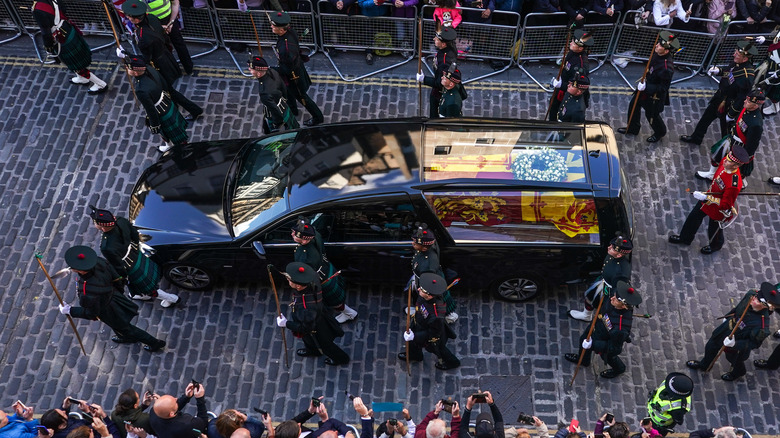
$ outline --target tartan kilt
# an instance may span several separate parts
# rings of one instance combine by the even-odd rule
[[[186,130],[188,126],[188,123],[178,110],[177,106],[173,104],[165,115],[161,116],[161,130],[164,137],[175,145],[185,144],[188,140],[188,135]]]
[[[155,296],[158,285],[162,277],[162,273],[158,265],[142,253],[138,253],[136,261],[128,271],[128,289],[132,295],[150,295]]]
[[[445,290],[445,291],[442,296],[442,299],[446,305],[446,313],[448,314],[454,312],[454,311],[456,307],[456,302],[454,298],[451,294],[449,290]]]
[[[324,304],[329,307],[336,307],[345,303],[346,297],[345,281],[341,275],[332,278],[322,286],[322,295]],[[332,263],[328,262],[328,270],[326,279],[333,275],[336,271],[335,267]]]
[[[78,30],[67,22],[62,25],[61,31],[66,32],[67,34],[65,41],[61,44],[59,58],[70,70],[76,72],[88,68],[91,63],[92,55],[90,48]]]

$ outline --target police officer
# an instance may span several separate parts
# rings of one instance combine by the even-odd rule
[[[412,276],[406,286],[416,290],[419,284],[420,275],[429,272],[444,277],[444,272],[440,262],[440,250],[435,238],[433,231],[429,230],[427,224],[421,222],[412,235],[412,245],[414,250],[414,254],[412,258]],[[449,323],[453,323],[458,320],[459,315],[455,312],[456,306],[456,302],[447,288],[441,297],[446,305],[446,311],[445,320]]]
[[[338,275],[335,267],[328,259],[325,253],[323,238],[307,218],[299,216],[291,231],[293,240],[298,244],[295,249],[294,260],[314,267],[322,284],[322,296],[324,304],[334,310],[336,314],[335,318],[340,324],[356,318],[358,312],[346,305],[346,289],[343,277]]]
[[[557,119],[560,122],[566,122],[581,123],[585,121],[585,99],[584,94],[589,87],[589,80],[587,76],[583,75],[579,75],[569,82],[566,93],[558,110]]]
[[[704,218],[709,216],[708,231],[709,244],[700,249],[701,254],[710,254],[721,249],[725,242],[724,231],[721,226],[721,222],[727,222],[735,218],[735,201],[743,186],[739,167],[748,162],[749,158],[747,151],[741,145],[735,145],[729,153],[721,162],[716,172],[708,194],[698,191],[692,193],[697,202],[687,217],[679,234],[669,235],[668,242],[675,244],[690,245]]]
[[[674,72],[672,50],[677,51],[680,47],[680,43],[676,36],[668,31],[661,31],[658,42],[655,46],[649,62],[649,66],[645,80],[637,84],[637,88],[629,104],[629,109],[637,107],[633,114],[629,113],[628,127],[618,128],[618,132],[625,134],[636,135],[640,132],[641,116],[641,109],[645,109],[645,115],[653,131],[652,135],[645,140],[651,143],[657,142],[667,134],[667,128],[661,115],[665,105],[669,105],[669,90]],[[638,99],[638,103],[634,102]]]
[[[568,310],[568,315],[575,319],[585,321],[591,321],[593,310],[597,304],[601,294],[605,294],[605,299],[610,297],[612,288],[621,280],[630,284],[632,268],[629,258],[633,248],[631,239],[622,235],[618,235],[611,240],[607,250],[607,255],[604,260],[601,275],[591,285],[585,292],[585,309],[581,311],[573,310]]]
[[[747,292],[739,303],[724,317],[725,321],[715,329],[705,346],[705,356],[700,360],[688,360],[685,365],[692,369],[708,369],[723,345],[726,358],[731,364],[731,369],[720,377],[726,381],[733,381],[745,375],[746,371],[744,363],[750,355],[751,351],[760,347],[764,340],[770,333],[769,327],[770,307],[780,305],[780,295],[771,292],[775,289],[773,284],[764,281],[758,291],[752,289]],[[732,337],[730,332],[737,326],[736,330]],[[740,320],[744,312],[744,318]]]
[[[181,26],[178,19],[180,11],[180,4],[179,0],[145,0],[148,4],[150,13],[159,19],[163,29],[168,35],[171,45],[175,48],[184,69],[187,74],[192,74],[193,70],[193,62],[181,32]],[[134,0],[124,0],[128,2]]]
[[[457,68],[455,63],[451,63],[449,71],[445,72],[441,80],[442,89],[442,96],[439,105],[439,117],[462,117],[462,101],[467,98],[467,94],[461,82],[461,73]]]
[[[650,392],[647,406],[648,416],[651,420],[654,428],[663,436],[673,431],[674,426],[683,424],[685,415],[691,408],[691,396],[694,386],[694,384],[690,377],[682,373],[674,372],[667,375],[663,383],[655,390]]]
[[[348,355],[334,343],[334,338],[344,336],[343,332],[331,313],[323,309],[321,286],[316,272],[312,267],[303,263],[294,262],[287,265],[286,272],[289,284],[293,291],[293,299],[290,305],[290,320],[283,315],[277,316],[277,326],[289,328],[295,336],[301,338],[305,347],[296,351],[297,355],[304,357],[326,355],[325,364],[330,365],[340,365],[347,364],[350,359]]]
[[[134,37],[137,45],[146,60],[157,69],[171,86],[183,75],[169,47],[170,43],[168,36],[159,19],[153,15],[149,15],[147,4],[142,0],[126,0],[122,5],[122,11],[135,26]],[[117,56],[123,59],[126,55],[121,49],[117,47]]]
[[[722,68],[715,66],[710,67],[708,74],[721,77],[718,89],[710,101],[691,135],[680,135],[680,141],[700,145],[710,125],[716,118],[720,120],[721,132],[721,137],[726,137],[729,131],[727,117],[734,120],[741,110],[745,98],[752,88],[755,72],[750,58],[759,53],[752,40],[739,41],[733,55],[733,62],[727,67]]]
[[[614,293],[604,299],[592,334],[589,338],[587,329],[580,337],[581,348],[580,354],[568,353],[563,356],[566,360],[577,364],[584,348],[584,353],[581,364],[583,366],[590,366],[592,352],[598,353],[610,368],[601,372],[600,376],[604,378],[613,378],[625,372],[626,366],[619,356],[622,351],[624,342],[630,342],[630,337],[633,320],[633,308],[641,303],[642,299],[639,293],[625,281],[619,281],[614,289]]]
[[[77,27],[71,23],[60,9],[57,0],[38,0],[33,3],[33,16],[40,28],[46,51],[56,59],[64,63],[68,68],[76,74],[69,82],[81,85],[92,84],[88,90],[88,94],[97,94],[108,90],[108,85],[89,70],[92,58],[91,50]]]
[[[263,127],[266,134],[278,131],[280,126],[284,125],[285,129],[296,129],[300,126],[292,113],[287,102],[287,89],[283,79],[276,69],[269,69],[268,65],[264,58],[259,56],[255,56],[250,59],[248,65],[251,74],[258,80],[260,99],[264,106],[264,120]]]
[[[439,108],[443,91],[441,80],[444,75],[448,70],[450,65],[456,61],[457,57],[457,51],[455,44],[457,37],[456,31],[451,27],[443,27],[435,36],[433,40],[437,52],[434,58],[434,64],[435,68],[433,77],[426,76],[421,72],[417,73],[416,77],[417,81],[431,87],[429,107],[429,118],[439,118]]]
[[[446,281],[441,276],[431,273],[425,273],[421,275],[417,290],[419,295],[416,303],[416,307],[410,329],[404,333],[404,340],[409,342],[409,360],[414,362],[423,361],[423,348],[436,355],[438,359],[434,366],[438,369],[445,370],[460,367],[460,361],[446,346],[446,340],[457,337],[444,319],[445,306],[440,297],[446,289]],[[405,361],[407,357],[405,352],[398,353],[398,358]]]
[[[288,89],[288,102],[294,115],[298,114],[297,102],[303,104],[312,117],[303,122],[305,126],[314,126],[324,122],[324,117],[320,109],[307,93],[311,84],[311,80],[303,62],[300,50],[298,37],[296,31],[290,27],[291,18],[287,12],[277,12],[271,15],[271,28],[273,33],[277,35],[276,51],[279,61],[279,71],[286,81]]]
[[[127,280],[131,298],[138,300],[151,300],[157,297],[161,302],[161,306],[165,308],[171,307],[179,302],[179,297],[158,288],[162,275],[159,266],[155,263],[140,250],[141,243],[139,234],[136,228],[124,217],[115,217],[109,210],[99,209],[90,205],[90,216],[96,228],[103,233],[101,238],[100,249],[102,254],[116,271],[120,275]]]
[[[589,62],[586,48],[593,45],[594,41],[590,33],[581,29],[574,30],[574,35],[569,44],[569,50],[565,58],[563,69],[560,78],[551,80],[551,84],[554,88],[549,115],[549,120],[553,121],[557,120],[558,111],[566,91],[562,87],[563,84],[568,84],[576,78],[580,76],[589,76]],[[585,92],[585,106],[588,106],[588,96]]]
[[[145,350],[152,352],[158,351],[165,347],[166,342],[155,338],[145,331],[131,324],[132,318],[138,315],[138,306],[124,295],[124,281],[120,276],[106,260],[97,256],[96,252],[87,246],[75,246],[68,249],[65,254],[65,261],[72,271],[78,274],[76,291],[79,299],[79,308],[68,304],[60,304],[59,309],[62,314],[90,320],[99,320],[109,326],[115,333],[111,340],[118,343],[130,343],[143,342]]]

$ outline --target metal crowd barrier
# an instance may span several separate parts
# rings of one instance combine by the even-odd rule
[[[184,41],[209,45],[210,47],[202,51],[191,54],[191,58],[197,58],[211,53],[219,49],[219,40],[217,30],[214,21],[214,15],[209,8],[188,8],[181,7],[180,14],[182,18],[183,26],[181,30]]]
[[[652,25],[639,25],[635,24],[636,15],[641,13],[640,11],[632,10],[627,11],[616,38],[615,47],[611,62],[620,76],[631,88],[635,89],[634,82],[630,81],[623,73],[621,68],[616,65],[616,59],[621,58],[646,63],[654,49],[654,43],[659,32],[663,30],[668,30],[676,36],[681,44],[681,50],[674,57],[674,66],[685,66],[691,70],[691,75],[673,80],[673,84],[695,77],[702,69],[706,59],[710,56],[716,41],[717,34],[690,30],[674,29]],[[706,19],[691,17],[689,23],[701,23],[701,27],[706,28],[706,24],[717,22],[717,20]]]
[[[8,4],[9,0],[2,0],[0,3],[0,29],[17,33],[10,37],[0,41],[0,44],[11,41],[22,35],[22,27],[19,23],[20,21],[13,13],[13,6]]]
[[[519,38],[520,15],[510,11],[499,11],[503,15],[512,17],[511,25],[500,25],[462,21],[456,29],[457,35],[458,59],[485,60],[505,61],[506,66],[498,70],[478,77],[464,79],[462,83],[468,83],[483,79],[506,71],[513,65],[513,49]],[[436,53],[436,49],[432,42],[437,30],[437,23],[431,18],[427,19],[423,18],[423,23],[423,54],[432,55]],[[433,5],[424,5],[422,17],[430,14],[437,8]],[[480,14],[484,9],[466,8],[459,8],[463,16],[468,10]],[[426,64],[429,70],[434,70]]]
[[[260,11],[252,10],[244,12],[234,9],[214,9],[217,27],[221,42],[233,60],[236,66],[243,75],[249,77],[249,73],[245,72],[246,59],[238,60],[229,45],[234,44],[247,44],[253,52],[257,44],[255,30],[252,25],[252,18],[254,21],[261,46],[268,46],[268,51],[273,51],[278,37],[272,32],[269,20],[270,14],[277,13],[273,11]],[[313,12],[304,12],[290,11],[291,27],[296,31],[299,38],[300,47],[308,49],[310,54],[314,54],[318,48],[314,37],[315,21]],[[299,0],[299,4],[304,1],[311,4],[309,0]],[[268,63],[274,66],[274,61]]]
[[[711,58],[709,59],[707,64],[703,64],[703,69],[710,65],[723,66],[733,62],[733,54],[737,46],[737,42],[748,37],[764,36],[768,43],[760,44],[755,44],[758,51],[758,55],[752,57],[753,64],[757,66],[767,58],[769,44],[775,36],[775,32],[763,33],[754,33],[744,32],[745,29],[750,29],[750,25],[745,21],[731,21],[728,25],[725,36],[719,43]]]
[[[395,68],[408,62],[414,58],[417,45],[417,22],[415,18],[407,18],[386,16],[370,17],[362,15],[350,15],[338,13],[329,13],[319,12],[319,40],[324,53],[342,80],[352,82]],[[346,77],[338,67],[331,54],[332,50],[353,51],[359,51],[376,50],[393,52],[388,56],[393,56],[397,53],[401,54],[402,60],[398,62],[390,61],[390,65],[382,61],[380,56],[374,54],[375,58],[382,66],[368,73],[353,77]],[[318,3],[318,11],[322,11],[321,6],[328,1],[323,0]]]

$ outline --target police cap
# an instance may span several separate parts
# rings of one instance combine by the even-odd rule
[[[674,372],[667,376],[664,383],[667,390],[674,394],[682,397],[686,397],[692,394],[694,384],[690,377],[682,373]]]

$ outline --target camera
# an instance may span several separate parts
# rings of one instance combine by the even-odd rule
[[[534,424],[534,420],[533,416],[526,414],[522,412],[518,415],[517,422],[525,424]]]
[[[398,420],[394,418],[390,418],[388,421],[388,422],[390,425],[395,427],[397,425],[398,421]]]
[[[455,402],[448,400],[442,399],[441,402],[443,406],[443,409],[445,412],[452,413],[453,406]]]
[[[312,406],[316,408],[320,406],[321,402],[319,398],[315,397],[311,397],[311,402]]]

